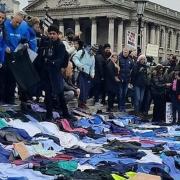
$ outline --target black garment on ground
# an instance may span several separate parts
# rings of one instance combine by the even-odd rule
[[[110,150],[114,150],[119,152],[123,152],[123,153],[127,152],[127,154],[137,153],[138,150],[141,149],[141,144],[137,142],[122,142],[115,140],[112,141],[107,144],[103,145],[103,147]]]
[[[39,77],[29,57],[29,55],[27,49],[23,50],[19,50],[18,52],[11,54],[9,54],[10,58],[8,58],[8,62],[7,62],[9,67],[13,74],[19,86],[25,91],[32,93],[33,88],[37,85],[40,81]]]

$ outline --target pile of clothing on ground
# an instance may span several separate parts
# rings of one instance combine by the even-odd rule
[[[31,109],[27,114],[20,111],[16,111],[10,108],[5,110],[1,109],[0,116],[0,179],[16,180],[52,180],[50,179],[69,180],[105,180],[148,179],[159,180],[157,179],[180,180],[180,127],[176,126],[158,126],[142,123],[141,119],[134,116],[123,116],[117,115],[110,118],[106,115],[89,115],[77,109],[73,111],[77,116],[79,120],[73,121],[65,119],[61,119],[59,113],[54,113],[57,119],[53,122],[43,122],[41,116],[45,111],[42,107],[32,104]]]

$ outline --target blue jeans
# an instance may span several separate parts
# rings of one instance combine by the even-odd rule
[[[120,84],[119,93],[119,109],[121,110],[125,110],[126,94],[127,96],[128,86],[128,82],[124,82]]]
[[[86,103],[87,99],[88,99],[89,93],[91,86],[91,80],[90,76],[89,76],[84,73],[80,72],[79,75],[78,80],[80,91],[80,95],[79,100],[84,103]]]
[[[135,86],[134,88],[135,94],[135,102],[134,106],[135,112],[139,113],[141,110],[141,108],[144,96],[145,88],[146,87],[139,87]]]

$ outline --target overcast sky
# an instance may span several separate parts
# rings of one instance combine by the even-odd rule
[[[179,11],[180,11],[180,0],[149,0],[151,1],[162,5],[173,9]],[[19,0],[21,3],[21,8],[26,6],[27,5],[27,1],[29,0]]]

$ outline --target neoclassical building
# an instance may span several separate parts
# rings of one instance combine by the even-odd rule
[[[19,11],[20,2],[16,0],[0,0],[0,4],[5,4],[7,13],[7,16],[10,17],[15,13]]]
[[[136,10],[135,5],[132,0],[46,0],[31,0],[28,6],[24,9],[28,14],[42,18],[45,16],[45,12],[44,8],[47,4],[50,8],[48,12],[52,18],[59,20],[59,27],[62,32],[69,27],[73,29],[76,33],[80,31],[82,32],[82,39],[88,44],[95,44],[93,43],[103,44],[109,42],[111,45],[113,50],[119,52],[123,49],[122,48],[127,46],[127,35],[128,31],[132,32],[137,33],[137,23]],[[144,13],[142,29],[142,50],[144,54],[148,43],[152,44],[159,45],[159,60],[164,59],[170,54],[175,54],[180,58],[180,12],[175,11],[157,4],[150,2],[148,2]]]

